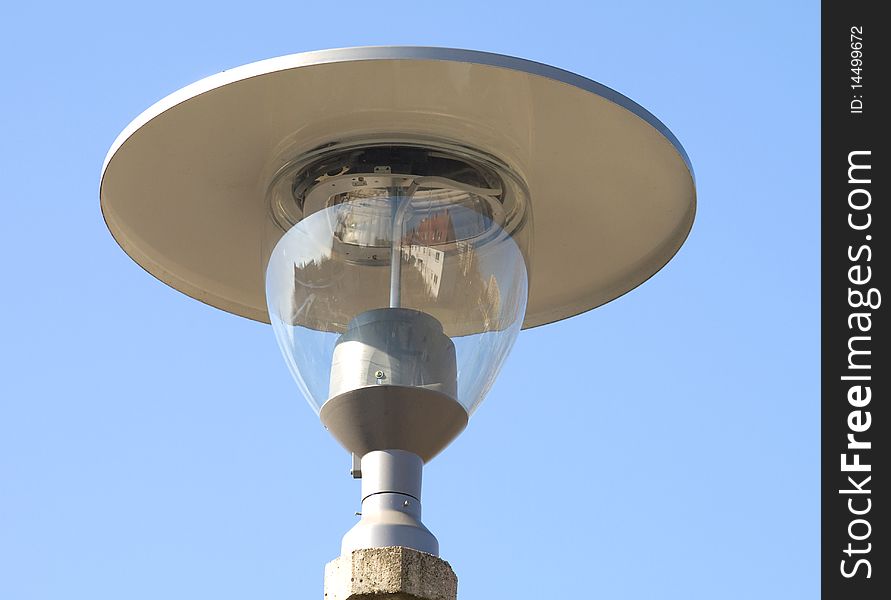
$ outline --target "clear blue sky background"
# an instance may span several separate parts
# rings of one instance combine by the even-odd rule
[[[615,88],[647,107],[670,127],[688,150],[698,177],[699,211],[692,235],[669,267],[623,299],[580,317],[521,334],[501,377],[465,433],[425,470],[425,518],[460,577],[460,599],[529,598],[693,599],[814,598],[818,595],[819,11],[818,2],[458,2],[291,2],[12,3],[0,15],[0,163],[2,170],[0,392],[0,597],[4,600],[321,599],[324,563],[333,558],[358,506],[358,484],[347,476],[347,455],[328,437],[290,379],[269,328],[207,307],[162,285],[129,260],[107,233],[99,211],[98,182],[103,156],[119,131],[149,104],[194,80],[243,63],[304,50],[356,45],[409,44],[465,47],[515,55],[564,67]]]

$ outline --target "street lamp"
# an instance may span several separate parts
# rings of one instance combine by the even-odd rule
[[[549,66],[495,54],[436,48],[384,47],[319,51],[262,61],[206,78],[161,100],[131,123],[113,144],[104,164],[100,195],[105,222],[122,248],[151,274],[184,293],[228,312],[272,324],[279,346],[301,390],[330,433],[354,456],[354,473],[362,478],[362,519],[343,539],[342,552],[398,545],[438,555],[438,542],[420,520],[421,469],[459,434],[491,386],[520,329],[568,318],[614,299],[648,279],[676,253],[691,228],[695,207],[695,186],[689,161],[673,134],[649,112],[618,93],[585,78]]]

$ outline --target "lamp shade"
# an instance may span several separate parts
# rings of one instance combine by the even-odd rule
[[[533,327],[579,314],[624,294],[652,276],[678,251],[693,223],[696,193],[692,170],[684,149],[668,128],[645,109],[618,92],[582,76],[528,60],[475,51],[416,47],[379,47],[328,50],[285,56],[230,69],[172,93],[138,116],[115,140],[104,163],[100,193],[103,215],[112,234],[125,251],[151,274],[186,294],[234,314],[269,322],[263,274],[271,245],[265,244],[269,183],[293,158],[352,138],[398,134],[458,142],[497,157],[523,177],[535,208],[528,302],[522,327]],[[322,206],[309,197],[309,203],[293,214]]]

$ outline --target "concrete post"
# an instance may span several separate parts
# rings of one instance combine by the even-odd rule
[[[327,564],[325,569],[324,600],[457,600],[457,577],[448,563],[436,556],[405,547],[384,547],[355,550],[349,555],[341,556]]]

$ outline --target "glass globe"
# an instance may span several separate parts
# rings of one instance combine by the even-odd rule
[[[423,397],[434,403],[423,410],[432,415],[446,398],[463,410],[459,418],[448,408],[442,418],[463,422],[442,435],[455,437],[490,389],[522,326],[528,294],[528,248],[521,248],[528,232],[528,202],[518,177],[504,185],[504,168],[483,170],[479,164],[456,159],[447,168],[429,159],[431,151],[417,147],[385,146],[354,151],[325,158],[317,168],[302,166],[303,176],[289,176],[273,190],[301,198],[304,211],[313,202],[316,206],[281,236],[271,251],[266,273],[266,291],[270,322],[291,372],[312,408],[325,419],[325,408],[361,391],[366,412],[374,394],[408,394],[410,407],[419,407]],[[418,453],[431,455],[442,448],[430,448]]]

